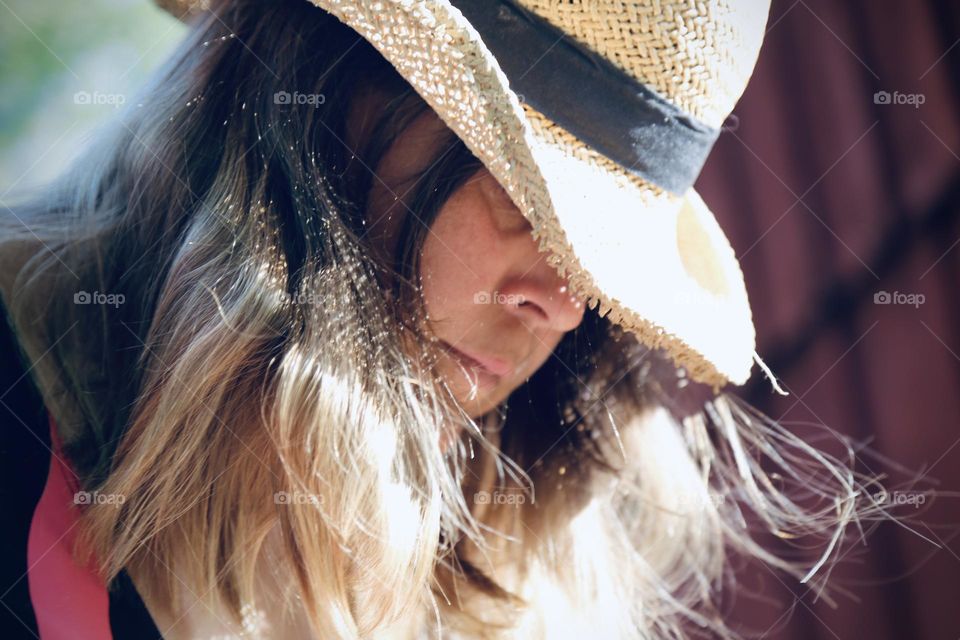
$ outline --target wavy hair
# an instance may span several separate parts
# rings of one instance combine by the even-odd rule
[[[379,158],[427,107],[386,62],[356,34],[307,2],[218,1],[194,23],[185,41],[135,102],[107,126],[80,159],[50,187],[4,214],[0,244],[6,269],[16,276],[6,296],[12,320],[85,489],[125,496],[122,505],[93,503],[82,512],[82,553],[92,553],[106,581],[125,569],[154,601],[168,602],[178,616],[185,591],[245,624],[274,597],[282,609],[303,611],[314,634],[324,638],[368,637],[402,623],[426,636],[675,638],[706,633],[732,635],[721,615],[721,594],[732,586],[732,558],[738,555],[815,582],[840,551],[848,526],[885,517],[853,466],[852,447],[838,438],[841,453],[832,457],[727,393],[703,398],[670,363],[589,309],[580,328],[566,334],[550,360],[496,410],[476,421],[463,414],[435,373],[432,341],[423,321],[417,257],[430,223],[449,195],[483,167],[454,135],[409,186],[413,195],[395,253],[384,260],[372,251],[365,216]],[[364,140],[350,141],[347,123],[351,103],[369,91],[386,103]],[[114,306],[75,304],[75,296],[92,292],[123,297]],[[451,446],[442,447],[438,435],[455,424],[463,429]],[[280,577],[267,596],[261,583],[265,565]]]

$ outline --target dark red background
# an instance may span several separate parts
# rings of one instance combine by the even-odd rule
[[[960,1],[773,0],[766,38],[753,78],[697,184],[719,218],[741,260],[755,315],[760,353],[793,394],[789,397],[774,396],[758,372],[740,394],[776,419],[825,425],[863,442],[912,472],[928,488],[934,486],[944,494],[912,515],[910,527],[937,543],[939,547],[894,524],[882,524],[833,574],[854,596],[838,595],[834,610],[797,582],[771,573],[759,577],[761,591],[781,603],[773,608],[741,603],[734,614],[756,637],[792,639],[958,639],[960,630],[960,498],[949,494],[960,490],[960,306],[957,295],[960,249]],[[921,306],[874,304],[878,291],[924,294]],[[923,105],[875,104],[874,93],[881,90],[925,96]],[[859,470],[891,473],[891,484],[911,475],[874,457],[863,460]]]

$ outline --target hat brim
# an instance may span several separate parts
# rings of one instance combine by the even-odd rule
[[[567,148],[535,136],[531,151],[539,167],[552,205],[547,213],[534,212],[534,230],[552,254],[564,257],[550,259],[571,281],[572,290],[585,292],[605,316],[638,335],[645,344],[663,349],[696,380],[717,386],[727,381],[742,385],[749,377],[755,346],[755,333],[743,276],[733,250],[715,217],[696,190],[691,189],[681,198],[654,188],[644,188],[624,172],[610,171],[571,154]]]
[[[639,182],[624,171],[609,170],[536,131],[496,61],[476,31],[457,9],[445,1],[357,3],[339,0],[309,0],[346,23],[377,48],[491,172],[533,227],[533,234],[559,273],[570,280],[571,290],[653,348],[661,348],[695,380],[718,387],[728,382],[741,385],[748,379],[755,354],[755,332],[742,274],[731,246],[710,210],[693,188],[680,198]]]

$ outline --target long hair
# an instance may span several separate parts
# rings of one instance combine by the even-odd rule
[[[477,637],[679,637],[704,632],[728,635],[719,607],[734,555],[757,559],[779,570],[814,582],[840,550],[848,525],[883,515],[845,452],[831,457],[732,396],[698,397],[691,411],[684,373],[589,309],[580,328],[566,334],[548,362],[490,414],[474,421],[460,410],[435,372],[436,352],[423,320],[418,258],[428,227],[449,196],[483,167],[452,133],[423,172],[410,178],[397,249],[385,259],[372,250],[365,216],[379,161],[401,133],[429,109],[403,79],[358,35],[306,2],[218,1],[194,22],[185,41],[136,101],[105,128],[81,158],[42,194],[5,213],[0,244],[5,264],[17,264],[6,304],[45,400],[58,421],[65,450],[87,490],[123,497],[122,504],[94,502],[83,510],[81,553],[92,553],[106,581],[126,569],[152,597],[176,607],[184,590],[229,612],[240,625],[264,602],[260,582],[265,564],[282,577],[275,596],[284,608],[301,608],[319,638],[367,637],[404,621],[434,635],[458,632]],[[366,91],[385,96],[386,104],[362,141],[348,139],[349,106]],[[774,553],[762,542],[769,537],[817,545],[817,554]],[[462,430],[448,448],[437,438],[453,424]]]

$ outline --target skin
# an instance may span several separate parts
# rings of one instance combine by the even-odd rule
[[[568,284],[546,261],[531,234],[531,226],[488,170],[482,168],[452,195],[438,213],[422,249],[420,272],[429,331],[438,338],[444,351],[437,369],[459,404],[475,419],[499,405],[547,360],[565,333],[581,324],[585,306],[568,293]],[[385,257],[392,254],[401,217],[413,214],[407,209],[416,179],[436,156],[446,127],[431,110],[413,123],[387,152],[376,171],[368,215],[368,234]],[[351,122],[354,140],[363,134],[365,125],[374,120],[378,103],[373,96],[359,105]]]
[[[474,418],[496,407],[547,360],[565,333],[581,324],[584,306],[567,293],[567,284],[545,261],[531,235],[531,227],[494,178],[483,169],[452,196],[440,212],[423,247],[421,276],[430,329],[442,342],[450,347],[438,369],[457,399]]]

